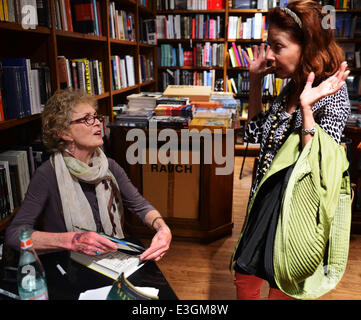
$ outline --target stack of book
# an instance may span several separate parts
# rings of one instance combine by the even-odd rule
[[[132,94],[127,96],[128,104],[128,106],[130,110],[136,110],[145,109],[152,110],[156,107],[156,103],[157,99],[161,97],[163,93],[159,92],[142,92],[140,93]]]
[[[138,110],[131,110],[129,109],[121,113],[116,116],[115,126],[121,127],[132,128],[143,128],[143,129],[148,127],[148,123],[150,119],[153,115],[155,111],[142,109]]]
[[[246,18],[243,22],[241,16],[229,16],[228,25],[228,39],[265,39],[267,34],[266,16],[261,13],[255,13],[254,17],[250,18]]]

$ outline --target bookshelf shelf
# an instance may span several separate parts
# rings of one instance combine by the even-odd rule
[[[36,114],[28,117],[12,119],[3,121],[0,122],[0,131],[8,130],[8,129],[17,127],[17,126],[21,125],[40,119],[40,114]]]
[[[58,37],[72,38],[78,40],[83,40],[96,41],[105,42],[107,41],[107,37],[103,36],[98,36],[87,34],[80,33],[67,31],[61,30],[56,30],[55,34]]]
[[[116,39],[110,38],[110,42],[111,44],[124,45],[135,46],[133,47],[137,46],[137,42],[135,41],[131,41]]]
[[[0,22],[0,30],[17,31],[27,33],[34,33],[48,35],[52,32],[51,31],[49,28],[39,26],[34,29],[24,29],[21,24],[17,23],[9,22]]]
[[[141,83],[140,84],[141,88],[142,87],[150,85],[154,85],[155,84],[155,80],[150,80],[152,81],[148,81]]]
[[[126,87],[127,88],[123,88],[116,90],[114,90],[112,91],[112,95],[117,95],[123,93],[125,93],[132,90],[137,89],[139,88],[139,84],[135,84],[137,85]]]
[[[216,43],[219,42],[223,42],[226,40],[223,38],[219,38],[217,39],[159,39],[157,40],[159,44],[166,43],[180,43],[197,42],[212,42]]]
[[[227,11],[224,9],[220,9],[222,10],[157,10],[157,14],[161,15],[174,14],[214,14],[220,13],[218,14],[223,14]]]
[[[159,66],[158,69],[163,70],[167,69],[174,70],[178,69],[185,70],[214,70],[212,69],[218,70],[222,70],[225,68],[222,66],[207,67],[195,66],[186,66],[182,67],[176,66]]]

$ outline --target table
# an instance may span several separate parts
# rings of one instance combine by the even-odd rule
[[[88,268],[70,259],[70,252],[66,251],[62,251],[41,255],[39,257],[45,270],[47,281],[49,300],[77,300],[80,294],[88,290],[95,289],[113,284],[114,280]],[[134,286],[147,287],[154,287],[160,290],[158,295],[160,300],[177,300],[178,298],[154,261],[147,261],[144,266],[131,275],[128,279]],[[13,293],[17,293],[17,286],[16,282],[11,283],[7,281],[0,280],[0,287]],[[58,263],[68,273],[64,277],[57,268]],[[0,295],[0,300],[9,300],[6,296]]]

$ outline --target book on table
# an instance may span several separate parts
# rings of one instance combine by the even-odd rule
[[[125,277],[128,277],[143,265],[139,265],[140,261],[139,256],[135,255],[128,254],[119,250],[115,252],[109,252],[104,254],[93,256],[88,255],[81,253],[72,251],[70,255],[71,259],[89,268],[113,279],[117,280],[122,273],[124,273]]]

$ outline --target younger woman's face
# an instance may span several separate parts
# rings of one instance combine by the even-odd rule
[[[268,33],[268,44],[270,45],[270,49],[266,56],[266,60],[271,63],[272,68],[273,67],[277,77],[282,79],[287,78],[292,78],[297,71],[299,65],[302,49],[300,45],[292,39],[290,33],[274,26],[271,26]]]

